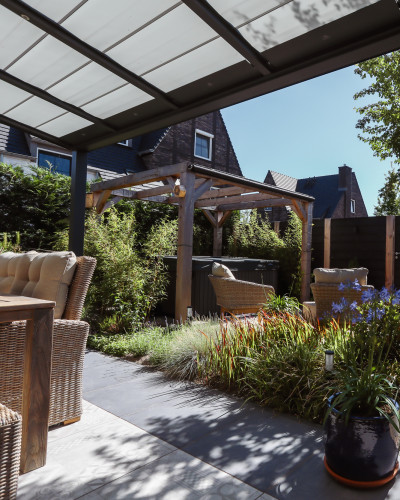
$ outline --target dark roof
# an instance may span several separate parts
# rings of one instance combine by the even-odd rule
[[[154,152],[163,139],[166,135],[170,129],[170,127],[166,127],[140,136],[141,141],[139,146],[138,153],[140,155]]]
[[[8,151],[6,152],[27,156],[31,155],[24,132],[18,129],[6,125],[0,124],[0,151]]]
[[[88,153],[88,165],[98,168],[112,171],[124,174],[147,170],[141,159],[138,155],[141,137],[132,138],[132,145],[127,146],[116,144],[95,150]]]
[[[315,197],[314,210],[314,218],[331,218],[344,192],[338,190],[338,183],[339,177],[338,173],[333,175],[321,176],[308,178],[298,179],[296,189],[296,191]]]
[[[338,190],[339,174],[311,177],[298,179],[270,170],[268,172],[264,182],[286,189],[309,195],[315,198],[314,207],[314,218],[328,218],[332,217],[333,213],[337,206],[344,192]],[[354,173],[351,174],[355,177]]]

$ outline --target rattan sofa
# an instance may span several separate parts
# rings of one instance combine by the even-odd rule
[[[336,269],[318,268],[313,271],[315,282],[311,284],[311,288],[315,302],[317,319],[336,318],[341,324],[347,319],[346,314],[333,312],[333,304],[339,304],[343,297],[348,305],[354,302],[360,304],[362,300],[362,296],[363,292],[374,289],[372,285],[367,285],[367,279],[368,269],[364,268],[346,269]],[[354,283],[357,278],[358,285],[356,290]]]
[[[268,296],[275,293],[273,287],[269,285],[265,285],[236,279],[228,268],[222,264],[214,263],[212,271],[214,273],[208,276],[215,292],[217,303],[220,307],[222,317],[225,313],[236,314],[242,314],[257,313],[260,309],[268,300]]]
[[[89,329],[88,323],[80,320],[87,291],[96,265],[96,259],[84,256],[76,258],[76,265],[72,279],[69,285],[65,308],[61,318],[54,321],[51,379],[49,426],[61,423],[70,423],[80,419],[82,412],[82,377],[84,353]],[[5,404],[14,411],[21,413],[22,409],[23,359],[25,335],[25,321],[6,324],[0,324],[0,402]]]

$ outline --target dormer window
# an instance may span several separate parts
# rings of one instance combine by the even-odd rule
[[[131,145],[129,143],[129,139],[126,140],[118,142],[119,145],[127,146]]]
[[[206,132],[199,130],[195,130],[195,139],[194,156],[207,160],[211,160],[212,152],[212,141],[214,137],[213,135]]]

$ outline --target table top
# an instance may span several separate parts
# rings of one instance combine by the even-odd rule
[[[0,295],[0,311],[16,311],[30,309],[43,309],[51,307],[55,307],[55,302],[51,301],[45,300],[29,297],[14,295]]]

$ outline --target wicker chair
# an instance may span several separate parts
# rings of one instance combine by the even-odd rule
[[[274,288],[271,286],[233,279],[209,275],[209,278],[216,294],[217,302],[221,309],[222,316],[227,312],[235,314],[257,313],[262,306],[266,303],[270,294],[274,294]]]
[[[0,500],[11,500],[16,498],[20,465],[22,428],[22,422],[21,417],[18,413],[11,410],[5,406],[0,404]]]
[[[372,285],[363,284],[359,286],[359,291],[350,286],[340,287],[340,281],[336,282],[316,282],[311,284],[311,288],[315,302],[316,308],[316,315],[317,319],[336,318],[341,325],[347,318],[343,315],[335,314],[332,309],[333,303],[339,303],[343,298],[350,304],[354,302],[360,304],[362,300],[362,296],[363,292],[375,289]],[[331,269],[330,271],[346,272],[350,270]]]
[[[67,302],[62,319],[54,319],[52,359],[49,426],[61,423],[71,423],[80,419],[82,412],[82,377],[84,354],[89,328],[88,323],[80,320],[86,295],[96,264],[96,259],[89,257],[78,257],[76,270],[72,281],[69,287]],[[25,321],[8,324],[0,324],[0,401],[13,410],[22,413],[23,358],[25,335]]]

